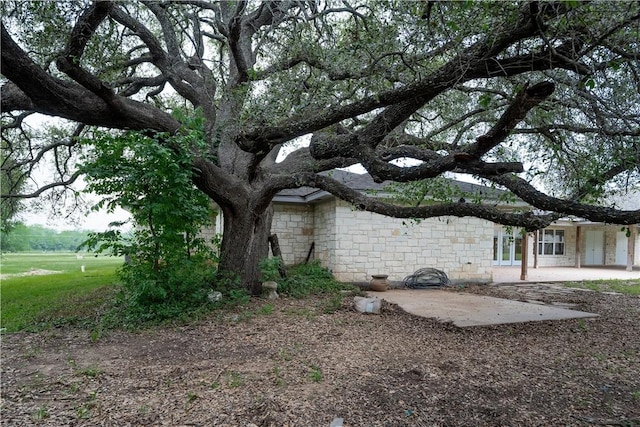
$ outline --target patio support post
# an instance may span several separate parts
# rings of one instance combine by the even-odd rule
[[[633,264],[635,256],[634,251],[635,253],[635,245],[637,225],[630,225],[629,230],[630,234],[627,240],[628,245],[627,252],[627,262],[626,271],[633,271]]]
[[[528,234],[525,232],[523,232],[522,245],[522,252],[521,269],[521,273],[520,280],[527,280],[528,268]]]
[[[539,230],[536,230],[534,233],[533,251],[534,257],[534,264],[533,266],[536,270],[538,267],[538,248],[539,234]]]
[[[575,257],[575,268],[581,268],[581,233],[582,227],[577,225],[576,230],[576,236]]]

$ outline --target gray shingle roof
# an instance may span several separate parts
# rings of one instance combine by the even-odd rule
[[[381,183],[376,183],[369,174],[361,174],[340,170],[334,170],[321,173],[347,186],[352,189],[360,191],[381,191],[393,181],[385,181]],[[294,189],[286,189],[279,192],[273,201],[306,203],[332,196],[325,191],[309,187],[302,187]],[[497,199],[504,191],[491,188],[471,183],[454,180],[450,180],[451,184],[464,193],[476,193],[480,194],[487,199]]]

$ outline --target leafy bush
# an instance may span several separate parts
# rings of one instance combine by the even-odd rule
[[[282,257],[267,257],[269,258],[262,259],[259,263],[259,267],[261,274],[260,279],[262,282],[271,281],[279,281],[281,278],[279,269],[282,265]]]
[[[126,265],[119,270],[119,275],[122,282],[122,288],[119,300],[122,319],[127,326],[140,323],[161,321],[169,319],[187,317],[191,314],[205,309],[208,304],[207,295],[212,286],[215,270],[204,262],[202,258],[195,257],[191,258],[174,259],[157,269],[150,263]]]
[[[278,292],[292,297],[299,298],[314,294],[322,294],[335,293],[344,290],[356,290],[353,286],[345,284],[335,280],[331,271],[321,266],[317,260],[308,264],[303,264],[292,267],[288,270],[288,278],[279,280]]]
[[[229,283],[223,278],[215,278],[215,266],[218,260],[214,245],[220,241],[206,242],[199,234],[199,230],[211,226],[214,215],[209,198],[194,186],[193,149],[194,142],[202,140],[203,130],[198,111],[189,116],[179,112],[179,118],[185,125],[182,131],[174,135],[158,133],[96,131],[91,138],[92,151],[87,153],[82,171],[86,173],[87,189],[104,197],[95,207],[111,210],[118,206],[127,207],[133,219],[133,229],[125,233],[117,229],[91,234],[83,246],[97,253],[108,251],[113,254],[126,256],[130,262],[118,272],[123,285],[119,303],[120,315],[115,317],[125,321],[127,325],[145,322],[189,317],[193,313],[209,310],[212,305],[207,294],[215,289],[217,283]],[[230,300],[242,301],[243,296],[234,294]]]
[[[195,319],[216,309],[247,304],[250,298],[247,290],[237,285],[236,281],[219,275],[214,265],[205,256],[193,256],[189,257],[176,257],[156,267],[151,263],[126,265],[118,271],[121,282],[121,288],[114,311],[105,320],[105,327],[134,327],[146,324],[155,324],[167,321],[187,321]],[[208,298],[214,292],[221,292],[222,298],[218,301]]]

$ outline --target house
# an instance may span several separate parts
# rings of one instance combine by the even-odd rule
[[[319,260],[322,265],[330,269],[338,280],[353,282],[368,281],[373,274],[387,274],[391,280],[399,280],[421,268],[432,267],[445,271],[451,279],[486,280],[491,278],[492,263],[491,258],[493,227],[489,221],[473,218],[442,217],[416,221],[392,218],[365,211],[357,211],[348,203],[316,189],[302,188],[294,190],[286,190],[277,195],[273,202],[274,208],[273,233],[277,234],[285,263],[296,263],[304,261],[313,243],[313,258]],[[368,175],[351,176],[347,172],[334,171],[332,178],[340,180],[355,190],[369,190],[376,187]]]
[[[347,282],[366,282],[375,274],[387,274],[392,281],[399,281],[421,268],[436,268],[445,272],[452,282],[491,282],[494,268],[521,265],[524,258],[528,267],[580,266],[618,266],[629,269],[640,266],[640,241],[638,224],[629,228],[631,233],[627,236],[626,227],[567,218],[554,222],[550,227],[528,235],[525,243],[519,229],[504,227],[480,218],[450,216],[417,220],[397,219],[365,211],[356,210],[349,204],[322,190],[305,187],[280,191],[273,200],[274,214],[271,232],[277,235],[284,262],[289,265],[304,262],[309,259],[319,260],[322,266],[331,269],[336,279]],[[352,189],[362,191],[382,191],[388,183],[376,184],[369,175],[336,170],[327,173]],[[523,202],[507,205],[499,201],[502,191],[464,182],[452,181],[454,187],[467,194],[481,194],[483,201],[498,205],[503,204],[506,209],[531,209]],[[637,209],[640,204],[640,198],[618,205],[623,209]],[[222,233],[219,220],[215,232]]]
[[[355,210],[351,205],[322,190],[305,187],[281,191],[273,200],[274,214],[272,233],[277,234],[285,264],[301,263],[308,259],[316,259],[325,267],[331,269],[338,280],[352,282],[368,281],[373,274],[388,274],[390,280],[400,280],[419,269],[428,267],[440,269],[454,282],[491,282],[493,269],[500,266],[521,265],[523,258],[523,241],[519,230],[500,226],[483,219],[449,216],[416,221],[386,217],[375,213]],[[640,240],[637,226],[630,227],[630,237],[620,226],[565,219],[556,222],[548,228],[527,236],[527,264],[532,267],[601,265],[640,266]],[[382,190],[386,184],[377,184],[368,176],[337,170],[330,172],[332,178],[360,191]],[[501,191],[463,182],[453,182],[462,191],[468,193],[482,193],[484,200],[497,202]]]

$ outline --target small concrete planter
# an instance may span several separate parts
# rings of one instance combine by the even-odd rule
[[[223,296],[221,292],[215,291],[209,291],[207,296],[209,301],[212,302],[217,302],[221,300]]]
[[[379,292],[383,292],[389,289],[389,285],[387,279],[389,275],[372,275],[372,278],[369,283],[369,290]]]
[[[278,294],[277,293],[277,288],[278,286],[276,282],[272,281],[267,281],[262,284],[263,291],[267,294],[267,298],[271,299],[275,299],[279,298]]]

